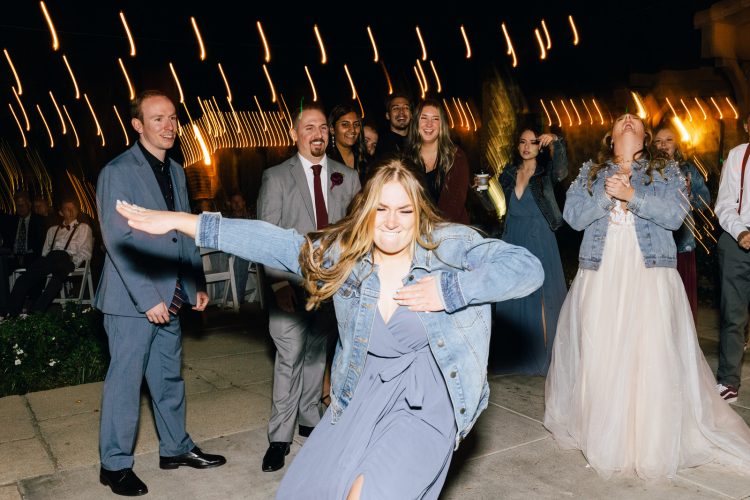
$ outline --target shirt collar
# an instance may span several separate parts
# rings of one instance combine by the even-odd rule
[[[162,169],[169,166],[170,160],[169,156],[165,156],[165,160],[163,162],[157,158],[150,152],[147,150],[140,140],[138,140],[137,143],[145,157],[150,166],[155,169],[157,168]]]
[[[305,172],[307,172],[314,163],[311,162],[298,153],[298,158]],[[323,170],[327,170],[327,159],[328,159],[327,155],[324,155],[320,162],[315,164],[320,164]]]

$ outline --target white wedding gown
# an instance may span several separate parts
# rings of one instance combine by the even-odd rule
[[[605,478],[614,473],[636,474],[642,478],[671,477],[680,469],[714,461],[737,466],[750,474],[750,428],[715,391],[715,379],[699,347],[691,310],[678,272],[672,268],[646,268],[638,243],[632,213],[612,212],[601,265],[598,270],[579,270],[561,310],[546,387],[546,406],[544,423],[562,448],[581,450],[592,467]]]

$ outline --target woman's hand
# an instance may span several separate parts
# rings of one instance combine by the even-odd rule
[[[609,197],[628,202],[631,200],[635,192],[634,188],[630,184],[628,177],[624,174],[619,173],[605,179],[605,192]]]
[[[410,311],[430,312],[443,311],[444,307],[441,300],[438,288],[440,283],[432,276],[427,276],[414,283],[416,284],[406,286],[397,291],[394,298],[399,305],[408,307]]]
[[[539,142],[539,146],[541,147],[545,147],[549,145],[551,143],[558,140],[558,138],[556,135],[547,133],[548,134],[542,134],[536,137]]]
[[[160,211],[148,209],[123,201],[118,200],[116,206],[116,210],[128,220],[128,224],[133,228],[151,234],[165,234],[170,231],[177,230],[191,236],[195,236],[197,217],[198,216],[182,212]]]

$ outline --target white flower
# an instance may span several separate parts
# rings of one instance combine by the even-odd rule
[[[17,366],[21,364],[22,363],[20,359],[16,358],[15,361],[15,365]]]
[[[28,318],[29,315],[24,313],[22,314],[20,314],[19,317],[20,319],[24,319]]]
[[[51,336],[51,340],[55,340],[57,338],[53,336],[52,338]]]
[[[21,349],[17,349],[16,352],[17,356],[18,355],[24,354],[24,351]]]
[[[56,360],[52,359],[50,359],[49,363],[48,363],[50,367],[54,367],[57,362]]]
[[[18,344],[16,344],[18,343],[14,344],[13,349],[18,349]]]

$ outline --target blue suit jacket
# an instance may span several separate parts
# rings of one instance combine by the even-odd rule
[[[149,209],[168,210],[152,169],[137,144],[108,163],[100,173],[97,184],[97,203],[102,235],[106,250],[105,262],[93,306],[107,314],[126,316],[142,316],[150,309],[163,301],[168,307],[173,296],[178,275],[182,276],[182,283],[189,299],[194,303],[197,291],[205,291],[205,278],[199,251],[192,239],[174,231],[161,235],[149,235],[143,232],[131,230],[126,221],[115,209],[116,200],[127,201]],[[185,174],[182,167],[174,161],[169,161],[174,189],[175,211],[190,212]]]

